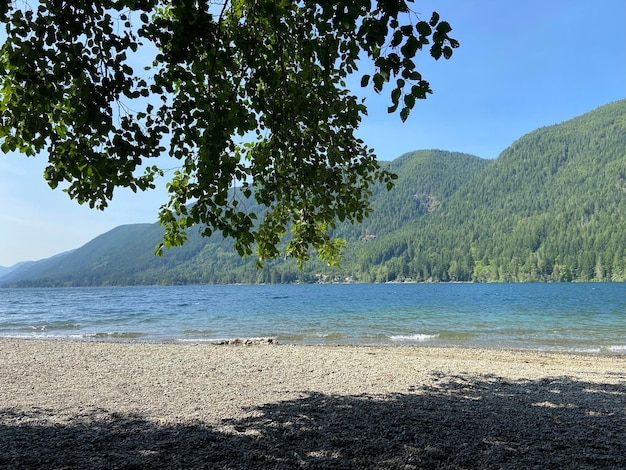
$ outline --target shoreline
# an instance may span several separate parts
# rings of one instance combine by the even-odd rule
[[[548,347],[525,348],[504,345],[492,346],[480,345],[434,344],[424,341],[411,342],[397,341],[381,343],[367,342],[328,342],[324,343],[308,342],[290,342],[274,337],[243,337],[208,339],[181,339],[177,338],[157,339],[141,339],[133,334],[129,336],[126,334],[108,333],[89,335],[78,338],[46,336],[35,337],[21,336],[0,336],[0,341],[30,341],[97,344],[137,344],[175,346],[229,346],[233,347],[270,346],[316,347],[325,348],[384,348],[432,349],[436,350],[441,349],[487,351],[502,351],[514,353],[531,353],[599,357],[619,357],[626,358],[626,346],[605,346],[568,348]]]
[[[626,360],[625,356],[425,346],[323,346],[278,344],[230,345],[14,339],[0,338],[0,447],[10,451],[0,454],[0,467],[19,468],[198,468],[460,468],[511,468],[530,467],[589,468],[626,468]]]

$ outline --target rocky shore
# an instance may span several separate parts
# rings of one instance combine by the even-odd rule
[[[46,468],[65,469],[215,468],[220,469],[261,468],[400,468],[404,469],[457,468],[577,468],[626,468],[626,357],[620,356],[571,355],[516,351],[407,347],[290,346],[267,341],[216,345],[45,341],[0,339],[0,469]]]

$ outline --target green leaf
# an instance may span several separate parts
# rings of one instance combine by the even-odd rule
[[[400,88],[396,88],[392,90],[391,95],[392,102],[395,104],[398,103],[399,100],[401,95],[401,90]]]
[[[437,12],[433,12],[430,21],[430,26],[435,27],[439,21],[440,17],[438,13]]]
[[[446,34],[453,30],[452,29],[449,23],[445,21],[443,21],[438,24],[436,29],[437,31],[438,32],[442,34]]]
[[[415,103],[415,96],[414,96],[411,94],[406,94],[404,98],[405,105],[410,109],[411,109],[414,107]]]
[[[429,24],[424,21],[421,21],[416,24],[416,29],[420,36],[429,36],[432,32],[432,30]]]
[[[413,29],[411,25],[405,25],[400,28],[400,32],[405,36],[411,36],[413,33]]]
[[[418,85],[413,85],[412,87],[411,94],[416,98],[421,99],[425,99],[427,91],[428,92],[430,91],[428,82],[420,82],[420,84]]]
[[[430,53],[432,57],[436,60],[437,60],[441,57],[442,53],[442,49],[441,45],[437,44],[433,44],[433,45],[430,50]]]
[[[367,87],[369,83],[370,79],[370,75],[366,75],[368,74],[364,75],[363,75],[361,79],[361,87]]]
[[[382,91],[384,82],[385,80],[382,74],[380,73],[376,73],[373,77],[374,87],[374,91],[378,92]]]
[[[391,47],[394,48],[398,46],[402,43],[403,39],[403,35],[401,31],[400,30],[396,30],[393,35],[390,44]]]
[[[405,58],[410,58],[414,57],[417,51],[420,46],[419,42],[415,36],[410,36],[407,40],[405,44],[401,49],[401,51]]]

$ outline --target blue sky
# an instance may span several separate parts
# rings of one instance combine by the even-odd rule
[[[622,0],[599,0],[595,2],[575,0],[531,0],[524,2],[505,2],[493,0],[415,1],[413,8],[427,20],[434,9],[453,26],[452,35],[462,43],[450,61],[433,61],[426,53],[418,62],[418,68],[435,93],[426,100],[418,102],[407,122],[403,124],[397,115],[387,115],[388,95],[366,95],[369,114],[358,131],[367,144],[375,149],[380,160],[391,160],[408,151],[433,148],[470,153],[485,158],[495,158],[515,140],[537,128],[562,122],[613,101],[626,98],[626,3]],[[41,259],[82,245],[100,234],[121,224],[156,221],[158,208],[166,199],[163,180],[158,191],[142,194],[119,191],[108,209],[103,212],[80,206],[59,190],[51,191],[41,176],[46,163],[45,157],[31,158],[13,154],[0,154],[0,266],[10,266],[20,261]],[[361,71],[368,74],[369,69],[365,64]]]

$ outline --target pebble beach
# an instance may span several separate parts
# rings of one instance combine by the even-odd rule
[[[375,346],[312,346],[273,344],[176,344],[22,340],[0,339],[0,468],[111,469],[168,468],[400,468],[404,469],[439,468],[626,468],[626,357],[483,349]]]

